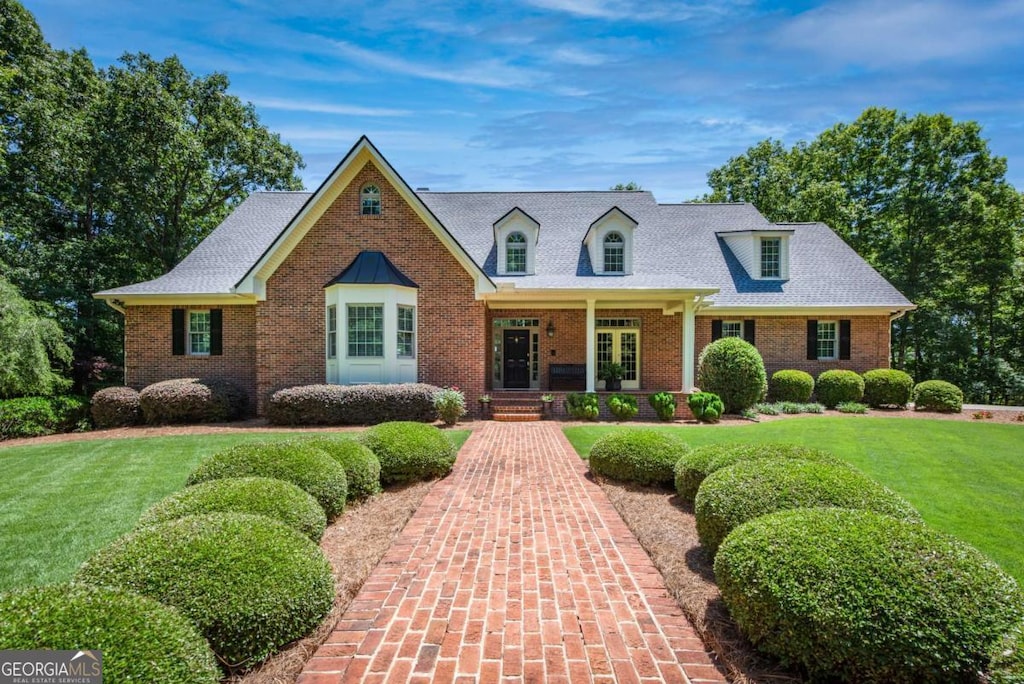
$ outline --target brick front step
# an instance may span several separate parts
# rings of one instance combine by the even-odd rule
[[[542,420],[542,415],[538,412],[503,412],[493,414],[493,421],[504,422],[521,422],[538,421]]]

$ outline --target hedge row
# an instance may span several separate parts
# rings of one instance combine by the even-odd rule
[[[52,397],[29,397],[0,400],[0,440],[27,437],[32,437],[72,431],[78,429],[89,429],[89,400],[85,397],[67,395]]]
[[[442,388],[422,383],[404,384],[347,386],[322,384],[295,387],[279,390],[272,395],[267,408],[267,417],[270,423],[280,425],[371,425],[392,421],[432,422],[438,417],[434,402],[435,396]]]

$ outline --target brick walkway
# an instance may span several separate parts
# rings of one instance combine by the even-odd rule
[[[374,570],[326,642],[308,662],[298,684],[350,682],[639,682],[725,682],[667,590],[659,573],[598,486],[585,478],[586,468],[555,423],[489,424],[474,432],[462,450],[453,473],[433,487],[392,548]]]

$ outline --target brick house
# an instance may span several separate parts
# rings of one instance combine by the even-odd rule
[[[717,336],[740,335],[760,349],[768,371],[797,367],[815,375],[832,367],[862,371],[889,365],[890,322],[914,306],[824,224],[772,224],[750,204],[658,204],[649,192],[432,192],[412,189],[364,136],[315,192],[254,192],[174,270],[155,280],[96,293],[124,315],[126,384],[135,387],[174,377],[221,376],[245,386],[260,413],[277,388],[316,383],[382,383],[416,381],[463,387],[472,407],[479,395],[506,390],[603,390],[597,369],[608,360],[623,365],[623,391],[688,391],[694,386],[697,356]]]

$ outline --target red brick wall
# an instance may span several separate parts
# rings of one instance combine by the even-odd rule
[[[493,319],[498,318],[537,318],[540,322],[539,352],[540,356],[540,390],[548,390],[548,368],[550,364],[586,364],[586,311],[582,309],[557,310],[523,309],[488,310],[486,330],[486,372],[488,388],[492,390],[493,334]],[[628,309],[614,310],[598,309],[596,318],[641,318],[640,347],[641,390],[652,392],[662,390],[679,391],[682,387],[682,324],[680,315],[664,316],[660,309]],[[550,321],[554,322],[556,332],[554,338],[548,338],[545,331]]]
[[[139,389],[155,382],[176,378],[195,377],[214,377],[233,381],[246,389],[250,397],[250,405],[256,407],[256,361],[255,306],[208,306],[194,307],[203,309],[220,308],[223,312],[223,354],[218,356],[172,356],[172,342],[171,313],[173,306],[127,306],[125,317],[125,376],[127,385]]]
[[[325,382],[326,370],[324,355],[325,315],[324,284],[337,275],[364,249],[384,252],[397,268],[418,284],[418,380],[438,385],[456,384],[466,392],[468,407],[476,407],[476,398],[484,392],[485,364],[485,305],[474,298],[474,280],[406,203],[378,170],[368,163],[271,277],[267,284],[267,300],[257,305],[256,322],[257,393],[261,413],[268,396],[282,387]],[[381,188],[382,213],[378,216],[361,216],[359,191],[369,181]]]
[[[862,316],[842,317],[851,319],[851,358],[847,360],[821,361],[806,359],[807,320],[818,317],[777,316],[773,317],[755,317],[755,343],[764,360],[768,377],[778,370],[793,369],[806,371],[816,378],[822,372],[832,369],[847,369],[862,373],[868,370],[889,367],[890,324],[887,316]],[[695,372],[700,353],[711,340],[711,320],[740,320],[744,318],[739,316],[697,316],[696,320],[695,343]],[[836,316],[821,320],[837,320],[841,317]]]

